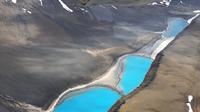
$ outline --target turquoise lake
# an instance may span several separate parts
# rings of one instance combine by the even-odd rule
[[[65,99],[62,103],[58,105],[54,111],[55,112],[107,112],[117,100],[119,100],[121,96],[116,92],[111,89],[103,87],[91,87],[93,88],[88,88],[82,92],[80,93],[82,94],[76,94],[69,98]]]
[[[188,21],[187,20],[180,18],[171,18],[168,23],[168,25],[167,29],[163,34],[164,37],[175,37],[176,36],[182,31],[190,24],[186,22]]]
[[[140,86],[140,85],[143,81],[147,73],[150,68],[153,61],[152,59],[140,56],[128,56],[125,60],[125,67],[122,75],[122,79],[119,84],[118,86],[122,89],[125,95],[129,94],[131,92],[135,89]]]
[[[108,112],[108,111],[121,97],[117,92],[109,88],[103,87],[91,87],[93,88],[88,88],[85,90],[68,98],[65,99],[62,103],[57,106],[54,112]],[[125,67],[122,75],[123,75],[122,79],[119,84],[118,86],[120,86],[123,90],[124,94],[128,94],[129,93],[139,86],[143,81],[145,77],[145,76],[149,69],[153,61],[152,59],[140,56],[129,56],[124,60],[125,62]]]

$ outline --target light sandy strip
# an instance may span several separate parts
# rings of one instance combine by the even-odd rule
[[[172,42],[175,38],[176,37],[170,37],[172,38],[167,38],[162,42],[161,43],[154,51],[151,56],[152,59],[155,60],[156,56],[164,49],[168,46],[168,44]]]

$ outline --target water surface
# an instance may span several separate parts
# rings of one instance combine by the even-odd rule
[[[93,88],[88,88],[82,92],[81,92],[70,97],[65,99],[62,103],[57,106],[54,112],[107,112],[117,100],[119,100],[121,96],[115,91],[111,90],[113,89],[102,87],[91,87]]]
[[[167,30],[163,33],[164,38],[165,37],[175,37],[176,36],[188,26],[190,24],[187,22],[188,21],[182,18],[173,18],[169,19]]]
[[[122,76],[122,78],[118,86],[123,90],[124,94],[128,94],[132,91],[136,89],[136,88],[140,86],[140,85],[143,81],[145,77],[145,76],[150,68],[151,64],[152,64],[153,60],[149,58],[140,56],[128,56],[125,60],[125,65],[124,70]]]

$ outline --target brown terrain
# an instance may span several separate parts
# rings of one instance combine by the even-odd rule
[[[199,90],[200,82],[200,43],[200,18],[199,18],[181,34],[179,36],[177,40],[165,50],[163,51],[163,55],[160,62],[158,69],[152,68],[149,75],[155,76],[155,79],[147,86],[143,88],[138,91],[133,93],[125,99],[126,99],[118,111],[121,112],[187,112],[188,108],[186,104],[188,99],[187,98],[189,94],[194,96],[192,103],[192,107],[195,112],[200,112],[200,88]]]

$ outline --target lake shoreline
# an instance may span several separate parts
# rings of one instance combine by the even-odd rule
[[[161,60],[163,55],[161,54],[163,53],[159,53],[157,56],[157,57],[153,62],[147,74],[146,75],[144,80],[142,84],[141,82],[141,85],[129,94],[125,96],[124,96],[113,105],[109,111],[110,112],[117,112],[121,106],[122,105],[124,104],[126,100],[138,93],[143,89],[149,85],[153,81],[156,76],[156,73],[159,66],[160,60]]]

